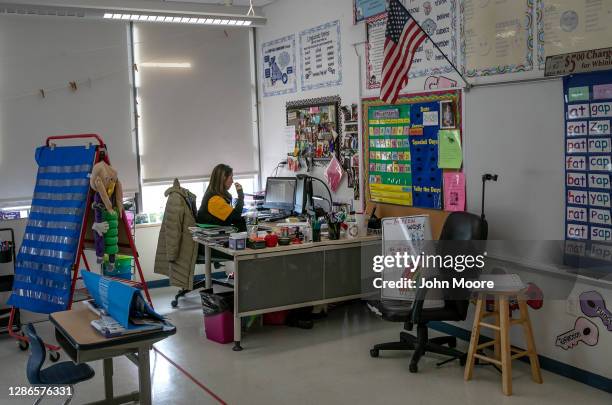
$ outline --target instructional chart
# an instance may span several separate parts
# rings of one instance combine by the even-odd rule
[[[435,1],[419,0],[403,0],[403,4],[427,34],[435,41],[442,52],[456,65],[457,61],[457,37],[456,33],[457,23],[457,0],[439,0]],[[380,88],[386,25],[386,14],[370,19],[367,23],[367,29],[368,43],[366,47],[366,54],[367,88],[372,89]],[[435,48],[428,38],[421,47],[417,49],[409,75],[410,79],[453,72],[452,67],[447,63],[442,53]]]
[[[534,0],[461,0],[462,19],[461,30],[462,43],[461,48],[465,73],[468,77],[487,76],[499,74],[528,71],[533,69],[533,22]]]
[[[580,51],[609,47],[612,36],[612,1],[608,0],[539,0],[543,13],[543,44],[545,56],[549,56]]]
[[[301,32],[299,38],[302,87],[302,91],[334,86],[342,85],[342,65],[340,40],[341,36],[340,22],[337,20]]]
[[[612,84],[612,71],[600,72],[564,77],[564,86],[566,117],[566,156],[565,161],[566,183],[566,239],[612,242],[611,184],[612,164]]]

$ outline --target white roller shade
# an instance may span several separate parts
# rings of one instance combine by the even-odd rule
[[[14,16],[0,16],[0,205],[10,205],[15,201],[30,201],[33,193],[37,168],[34,159],[35,148],[42,145],[48,136],[69,134],[98,133],[107,142],[111,161],[117,169],[126,190],[133,191],[138,188],[135,140],[132,133],[130,70],[128,58],[128,31],[125,23]],[[77,91],[71,91],[68,82],[77,82]],[[43,99],[40,89],[46,93]]]
[[[142,176],[145,183],[168,180],[175,178],[204,178],[209,176],[214,166],[222,162],[233,166],[235,174],[257,172],[258,147],[253,128],[253,103],[252,96],[254,87],[251,74],[251,61],[252,55],[249,29],[155,24],[135,24],[135,61],[138,67],[137,87],[140,122],[140,145]]]

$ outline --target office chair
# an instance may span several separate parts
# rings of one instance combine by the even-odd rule
[[[466,289],[452,289],[445,291],[444,306],[437,308],[422,308],[428,289],[418,288],[414,302],[395,300],[383,300],[375,304],[376,308],[385,320],[395,322],[404,322],[405,330],[410,331],[417,325],[417,336],[412,335],[404,331],[400,332],[400,341],[374,345],[370,352],[371,357],[379,357],[379,350],[414,350],[409,366],[410,372],[417,373],[419,360],[427,351],[448,356],[451,358],[438,364],[438,366],[454,360],[459,359],[461,365],[465,365],[466,354],[455,349],[457,339],[453,336],[447,336],[428,338],[428,321],[461,321],[466,320],[471,292]],[[443,228],[436,250],[438,254],[444,255],[449,254],[482,254],[476,243],[456,241],[468,241],[481,240],[485,238],[486,221],[476,215],[464,212],[453,212],[448,216]],[[442,273],[437,277],[447,278],[456,275],[469,278],[468,272],[458,273],[451,269],[442,269]]]
[[[70,403],[74,394],[74,384],[91,379],[95,374],[94,370],[87,364],[76,364],[70,361],[58,363],[44,369],[42,369],[45,360],[46,350],[42,339],[38,336],[34,327],[32,324],[27,324],[24,329],[29,340],[30,354],[27,364],[27,377],[30,384],[36,386],[47,386],[70,385],[70,395],[63,404],[66,405]],[[43,394],[33,403],[36,405],[47,395],[44,391]]]
[[[179,299],[183,297],[189,293],[200,289],[205,288],[206,283],[206,279],[202,279],[193,283],[193,288],[191,289],[181,288],[177,293],[174,298],[171,302],[171,307],[174,308],[178,307]],[[229,260],[224,258],[217,258],[213,257],[211,260],[212,267],[215,271],[225,266],[222,262]],[[205,254],[203,253],[203,249],[199,249],[198,255],[196,261],[196,265],[206,263],[205,258]],[[203,248],[205,246],[199,245]]]

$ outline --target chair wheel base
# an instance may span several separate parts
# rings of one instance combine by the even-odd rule
[[[414,363],[410,363],[409,366],[409,371],[412,373],[417,373],[418,371],[418,364]]]
[[[370,351],[370,355],[372,358],[376,358],[379,357],[379,350],[377,349],[371,349]]]
[[[176,308],[178,305],[178,300],[174,299],[176,300],[171,301],[171,304],[172,308]]]
[[[238,352],[243,350],[243,349],[240,344],[240,341],[235,341],[234,343],[234,347],[232,349],[233,351]]]
[[[56,362],[60,359],[60,353],[55,351],[50,351],[49,353],[49,357],[50,361],[55,363]]]
[[[18,342],[18,346],[21,351],[25,351],[28,350],[29,346],[29,342],[20,340]]]

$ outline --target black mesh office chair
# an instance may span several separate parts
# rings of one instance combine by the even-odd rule
[[[384,320],[395,322],[404,322],[405,330],[411,331],[416,324],[417,332],[416,337],[404,331],[400,332],[400,341],[377,344],[370,351],[371,357],[378,357],[381,350],[414,350],[409,367],[410,372],[418,372],[418,360],[427,352],[431,352],[449,356],[450,359],[437,364],[441,365],[459,358],[461,365],[465,364],[466,354],[455,349],[456,345],[456,337],[450,336],[428,338],[428,321],[461,321],[466,320],[471,292],[466,289],[451,289],[445,291],[444,300],[444,306],[439,308],[424,308],[423,304],[427,294],[427,289],[417,289],[415,301],[384,300],[374,304]],[[463,212],[455,212],[448,216],[443,228],[436,250],[437,254],[448,255],[466,254],[477,255],[484,251],[482,242],[469,242],[486,239],[487,233],[486,221],[477,215]],[[475,277],[474,271],[469,274],[467,272],[457,273],[451,269],[445,269],[436,277],[450,280],[454,277],[471,278]]]

